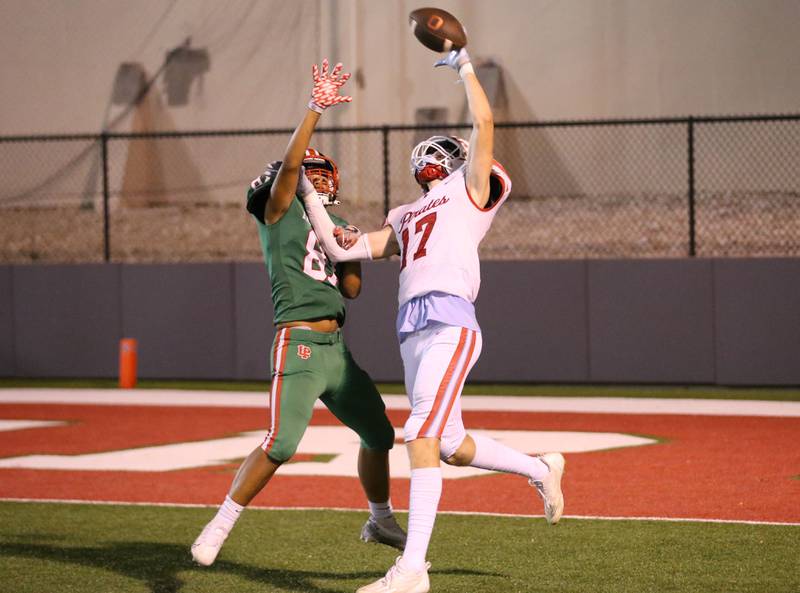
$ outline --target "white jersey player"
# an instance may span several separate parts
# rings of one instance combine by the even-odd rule
[[[529,456],[481,435],[467,435],[461,417],[460,397],[466,377],[481,352],[482,339],[474,308],[480,285],[478,247],[511,189],[511,181],[501,166],[493,160],[493,120],[490,106],[465,50],[454,51],[436,64],[453,67],[463,81],[473,125],[469,143],[454,136],[434,136],[418,144],[412,152],[411,169],[424,192],[418,200],[390,211],[383,229],[355,237],[346,237],[334,227],[312,187],[301,174],[299,190],[311,222],[329,257],[336,261],[400,256],[399,308],[397,327],[405,378],[405,385],[412,409],[403,429],[411,466],[408,536],[404,553],[382,579],[358,589],[358,593],[425,593],[430,589],[426,556],[442,488],[440,462],[525,475],[544,501],[545,516],[550,525],[559,522],[564,506],[561,484],[565,458],[558,453]]]
[[[478,246],[490,227],[498,208],[506,199],[511,189],[511,182],[502,167],[495,163],[492,169],[494,192],[490,192],[490,205],[483,207],[473,202],[466,185],[464,163],[416,201],[389,211],[386,222],[391,226],[400,245],[401,264],[398,297],[400,308],[412,299],[436,291],[457,296],[471,303],[475,301],[480,287],[480,270]],[[439,136],[421,142],[416,151],[444,152],[443,147],[458,146],[458,153],[466,153],[465,142],[459,138]]]

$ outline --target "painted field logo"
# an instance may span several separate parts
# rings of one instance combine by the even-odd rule
[[[0,468],[79,471],[122,471],[169,472],[204,467],[213,467],[229,463],[254,443],[263,440],[263,431],[257,430],[217,439],[173,443],[144,447],[79,454],[36,454],[11,457],[0,457]],[[307,428],[298,446],[297,453],[308,455],[310,459],[282,465],[280,475],[300,475],[358,477],[356,460],[361,446],[359,437],[347,427],[312,425]],[[487,430],[477,429],[469,432],[491,438],[518,450],[528,452],[553,450],[559,446],[565,454],[658,444],[652,439],[619,433],[554,431]],[[393,477],[410,479],[411,473],[405,446],[399,445],[390,450],[389,461]],[[486,469],[445,465],[441,469],[443,479],[457,479],[486,474]],[[0,420],[0,431],[37,427],[47,429],[40,421],[22,420]],[[395,427],[395,437],[402,441],[404,429]],[[50,421],[50,425],[55,428],[62,423]]]
[[[310,357],[312,352],[310,347],[299,343],[297,351],[297,356],[304,360],[308,360]]]

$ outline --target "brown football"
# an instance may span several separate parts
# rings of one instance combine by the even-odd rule
[[[413,34],[423,45],[436,52],[446,52],[466,46],[467,42],[466,31],[456,17],[446,11],[430,7],[413,10],[409,15],[409,21]]]

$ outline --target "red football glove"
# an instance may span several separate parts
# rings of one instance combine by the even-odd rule
[[[322,63],[321,73],[316,64],[313,65],[312,70],[314,83],[310,103],[309,101],[308,108],[321,113],[326,108],[339,103],[352,101],[352,97],[340,95],[339,90],[350,77],[350,73],[340,74],[343,66],[338,62],[330,73],[328,71],[329,62],[325,58]]]
[[[359,239],[362,233],[358,228],[352,225],[344,227],[335,226],[333,233],[335,238],[339,246],[345,249],[350,249]]]

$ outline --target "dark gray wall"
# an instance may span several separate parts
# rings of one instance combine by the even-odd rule
[[[346,342],[358,364],[363,368],[377,381],[403,382],[402,363],[395,329],[396,323],[399,262],[373,262],[362,265],[362,292],[356,300],[347,301],[347,316],[344,332]]]
[[[269,380],[270,347],[274,336],[272,321],[273,309],[269,281],[263,264],[249,263],[234,264],[234,297],[235,349],[234,356],[236,363],[235,378],[243,380]]]
[[[588,298],[590,329],[589,356],[592,380],[596,382],[628,382],[657,383],[672,382],[677,376],[685,383],[714,383],[714,361],[712,265],[711,260],[670,260],[652,261],[624,260],[620,261],[593,261],[588,264]]]
[[[717,338],[716,365],[717,381],[724,384],[752,383],[757,384],[800,384],[800,259],[762,260],[734,259],[715,261],[714,289],[716,305],[714,318]]]
[[[234,266],[227,264],[184,264],[180,265],[124,265],[122,275],[123,336],[137,338],[139,349],[138,359],[140,376],[154,378],[189,378],[208,379],[235,376],[234,349]]]
[[[525,262],[483,262],[480,294],[476,304],[476,311],[483,335],[483,351],[470,376],[471,380],[522,382],[585,382],[590,380],[589,363],[587,348],[588,338],[586,263],[581,261]]]
[[[121,329],[120,277],[121,265],[88,264],[79,266],[57,265],[26,265],[12,266],[15,372],[16,376],[47,377],[107,377],[116,375],[118,364],[118,341]]]
[[[496,261],[482,263],[483,280],[477,309],[484,336],[484,350],[469,379],[473,381],[799,385],[800,381],[800,259],[759,259],[737,260],[674,259],[670,260]],[[263,264],[240,264],[25,266],[0,266],[0,376],[116,377],[119,338],[133,337],[139,340],[139,376],[143,378],[226,378],[268,380],[272,308],[268,283]],[[345,336],[356,359],[377,381],[402,381],[402,365],[395,333],[397,262],[365,263],[363,294],[349,304]]]
[[[14,376],[16,372],[15,364],[14,345],[14,323],[12,273],[12,268],[9,266],[0,266],[0,376]]]

